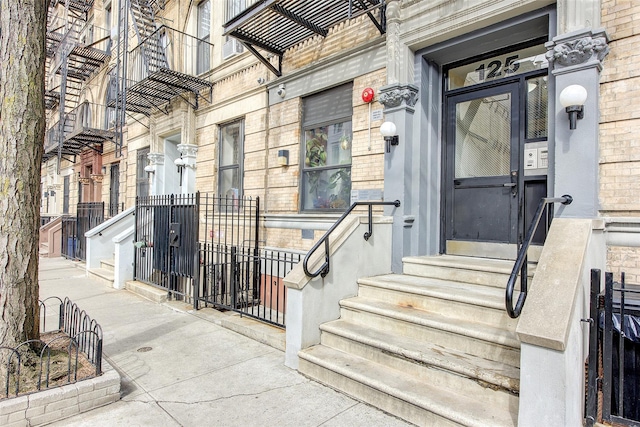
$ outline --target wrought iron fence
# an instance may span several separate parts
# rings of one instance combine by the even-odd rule
[[[62,216],[62,244],[61,253],[63,257],[70,259],[86,260],[86,242],[85,233],[105,221],[105,206],[104,202],[87,202],[83,203],[78,203],[76,216]]]
[[[77,218],[74,216],[65,215],[62,217],[61,226],[62,242],[61,255],[68,259],[76,259],[77,233]]]
[[[138,198],[136,202],[136,215],[134,279],[166,290],[171,297],[192,303],[196,309],[202,306],[233,310],[278,326],[285,326],[286,290],[282,282],[283,277],[300,261],[302,255],[291,251],[272,249],[261,249],[259,236],[260,198],[240,197],[232,194],[228,196],[195,193],[190,195],[167,195]]]
[[[614,282],[612,273],[605,273],[605,292],[600,292],[601,275],[600,270],[591,270],[591,313],[589,319],[583,319],[591,324],[587,386],[586,417],[586,426],[593,426],[596,421],[603,421],[608,424],[631,426],[640,426],[640,286],[625,284],[625,273],[621,273],[620,282]]]
[[[3,367],[3,376],[0,380],[0,397],[8,398],[27,393],[76,382],[81,363],[80,358],[81,352],[95,370],[88,378],[102,375],[102,357],[103,335],[100,325],[68,298],[50,297],[39,302],[41,334],[49,332],[63,332],[47,342],[40,340],[28,340],[15,347],[0,347],[0,352],[6,356],[6,363]],[[57,326],[52,329],[46,328],[52,321]],[[27,375],[30,368],[33,374]]]

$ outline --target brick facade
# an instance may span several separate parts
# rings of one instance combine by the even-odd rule
[[[640,17],[640,3],[621,0],[603,0],[602,5],[602,25],[606,30],[610,38],[610,52],[605,61],[601,77],[600,96],[600,198],[602,215],[618,217],[640,217],[640,141],[637,136],[640,125],[640,104],[636,101],[640,96],[640,69],[636,67],[640,48],[640,26],[634,24]],[[619,271],[626,271],[628,282],[637,283],[640,275],[640,248],[619,247],[611,246],[608,249],[607,269],[615,273],[617,279]]]

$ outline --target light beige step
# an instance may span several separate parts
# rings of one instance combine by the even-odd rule
[[[401,371],[383,366],[366,359],[321,345],[316,345],[300,352],[300,372],[327,385],[418,425],[427,426],[515,426],[517,418],[517,406],[513,408],[500,408],[475,399],[471,399],[446,389],[428,384]]]
[[[115,260],[113,259],[102,259],[104,260],[100,260],[100,268],[113,272],[114,272],[115,268]]]
[[[168,293],[167,290],[158,288],[138,281],[128,281],[124,284],[127,290],[151,301],[157,303],[163,303],[167,302],[167,297]]]
[[[341,319],[382,331],[400,335],[406,337],[427,342],[431,342],[437,345],[491,360],[498,361],[518,367],[520,360],[519,348],[520,343],[514,331],[490,326],[483,323],[460,319],[451,318],[427,311],[404,307],[373,299],[358,297],[341,300]]]
[[[417,308],[435,313],[439,313],[450,318],[471,319],[490,325],[513,330],[517,324],[517,320],[509,317],[505,308],[505,290],[494,287],[457,282],[418,276],[391,274],[359,279],[359,296],[371,299],[376,299],[401,306]]]
[[[448,255],[417,257],[403,257],[403,273],[408,275],[428,277],[438,279],[496,287],[505,289],[514,264],[514,261],[472,257]],[[536,267],[535,263],[529,263],[527,277],[532,278]]]
[[[87,270],[88,276],[95,280],[102,282],[106,286],[113,287],[115,277],[113,270],[106,269],[102,268],[96,268]]]
[[[375,330],[342,320],[337,320],[322,325],[321,344],[325,346],[358,356],[400,371],[435,386],[452,390],[471,398],[480,398],[488,404],[503,407],[517,406],[519,389],[519,368],[448,349],[434,344]]]

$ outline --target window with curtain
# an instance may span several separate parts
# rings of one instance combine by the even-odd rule
[[[352,149],[352,99],[353,85],[349,83],[303,99],[303,137],[301,150],[302,154],[301,211],[344,211],[350,206]]]

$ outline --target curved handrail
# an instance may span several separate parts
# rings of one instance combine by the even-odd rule
[[[308,252],[303,261],[303,269],[306,275],[312,278],[316,277],[320,274],[323,278],[328,274],[330,266],[329,259],[329,236],[356,206],[368,206],[368,218],[369,222],[368,227],[368,231],[364,233],[364,239],[367,240],[371,237],[373,232],[372,227],[372,206],[391,205],[397,207],[401,206],[399,199],[392,202],[374,202],[370,201],[362,202],[354,202],[343,214],[325,233]],[[319,269],[312,273],[308,269],[308,263],[311,256],[324,242],[325,248],[325,261]]]
[[[520,246],[516,260],[508,281],[506,289],[506,308],[508,313],[511,318],[517,318],[520,314],[527,296],[527,253],[545,209],[549,204],[558,203],[565,205],[571,204],[573,200],[572,196],[568,195],[564,195],[558,198],[542,198],[540,202],[528,229],[524,242]],[[520,271],[520,292],[515,308],[513,305],[513,294],[518,274]],[[547,224],[550,224],[550,212],[547,211],[548,219]]]

